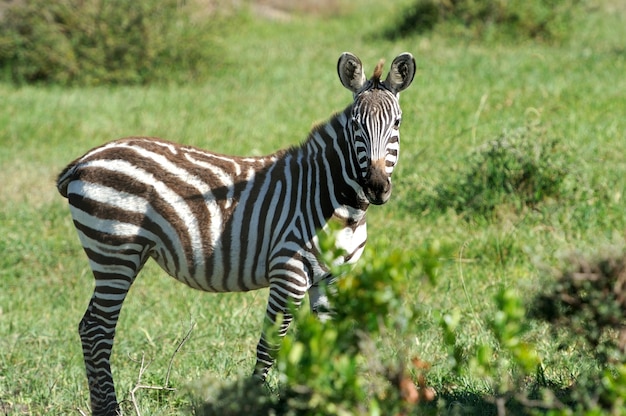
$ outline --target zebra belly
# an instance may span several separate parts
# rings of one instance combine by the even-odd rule
[[[166,271],[169,275],[193,288],[209,292],[242,292],[260,289],[269,286],[269,282],[265,274],[257,271],[252,275],[245,275],[241,274],[239,268],[230,269],[229,271],[225,270],[224,266],[211,257],[205,259],[195,263],[195,271],[188,274],[176,269],[170,264],[163,260],[163,257],[157,254],[159,250],[155,250],[152,256],[159,266]]]

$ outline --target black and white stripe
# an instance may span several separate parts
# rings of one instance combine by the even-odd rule
[[[397,56],[386,80],[380,81],[381,63],[371,79],[366,81],[359,58],[346,53],[339,60],[338,68],[342,84],[354,92],[354,102],[327,122],[315,128],[303,144],[268,156],[251,158],[224,156],[154,138],[134,137],[114,141],[92,150],[69,165],[59,176],[57,185],[60,193],[68,199],[75,226],[96,280],[94,293],[79,327],[94,414],[115,414],[119,411],[109,364],[115,328],[124,299],[133,281],[147,260],[152,258],[173,277],[196,289],[212,292],[248,291],[265,287],[270,288],[266,315],[269,325],[283,314],[279,335],[284,336],[291,320],[288,310],[289,303],[298,305],[308,291],[312,307],[327,306],[319,283],[329,277],[328,267],[320,261],[316,233],[333,220],[343,225],[335,243],[347,253],[337,262],[354,262],[360,257],[366,242],[366,210],[370,203],[381,204],[388,200],[391,189],[390,176],[398,156],[400,111],[397,94],[411,83],[415,68],[411,54]],[[277,348],[262,335],[257,348],[256,376],[264,379],[272,363],[272,354]]]

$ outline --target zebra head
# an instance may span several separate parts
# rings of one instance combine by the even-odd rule
[[[381,81],[383,61],[379,62],[372,77],[367,81],[360,59],[351,53],[343,53],[338,62],[338,74],[343,85],[353,92],[354,99],[351,118],[348,122],[347,131],[352,137],[348,138],[354,145],[355,158],[358,164],[357,180],[369,202],[378,205],[383,204],[389,200],[391,193],[391,175],[399,156],[399,128],[402,114],[399,104],[399,93],[410,85],[414,77],[416,65],[413,56],[409,53],[403,53],[393,60],[390,71],[385,80]]]

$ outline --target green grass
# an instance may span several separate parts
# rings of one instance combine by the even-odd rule
[[[484,322],[494,310],[493,297],[503,285],[530,299],[552,275],[545,271],[562,264],[561,256],[574,249],[593,253],[608,245],[624,245],[626,227],[624,196],[626,192],[626,85],[625,12],[618,1],[605,0],[581,15],[571,38],[560,44],[481,42],[434,33],[390,42],[378,36],[399,6],[394,2],[365,2],[367,7],[349,6],[338,18],[297,16],[290,22],[270,22],[251,17],[236,17],[237,29],[224,33],[227,55],[206,84],[178,86],[73,88],[0,86],[0,410],[9,414],[65,414],[88,409],[88,394],[77,329],[92,289],[92,281],[65,203],[54,187],[55,176],[66,164],[92,147],[124,135],[153,135],[225,153],[262,154],[303,141],[310,127],[350,103],[350,93],[341,87],[334,70],[339,54],[347,49],[361,57],[369,73],[380,57],[389,61],[401,51],[411,51],[419,64],[415,82],[401,97],[403,115],[401,160],[394,177],[394,197],[385,207],[373,207],[369,216],[370,245],[385,243],[416,253],[426,240],[437,240],[450,251],[434,287],[416,277],[410,299],[421,305],[412,351],[433,365],[428,381],[441,393],[452,392],[463,398],[490,391],[482,379],[469,375],[461,379],[452,377],[437,317],[458,308],[463,325],[458,341],[467,345],[491,339]],[[141,414],[184,414],[189,410],[185,387],[203,379],[233,379],[251,371],[267,293],[215,295],[190,290],[166,276],[155,265],[148,265],[133,287],[123,309],[112,359],[119,400],[126,400],[138,377],[142,355],[153,362],[144,374],[143,383],[162,385],[171,355],[193,321],[196,325],[189,340],[174,358],[170,383],[179,393],[139,391]],[[450,177],[467,155],[484,143],[530,122],[540,122],[548,138],[557,138],[566,146],[571,182],[591,191],[547,202],[530,211],[503,206],[488,218],[468,218],[455,212],[418,212],[420,198]],[[551,381],[565,386],[595,363],[580,358],[574,345],[561,350],[544,326],[531,331]]]

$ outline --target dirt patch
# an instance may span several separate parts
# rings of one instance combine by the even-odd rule
[[[350,3],[346,0],[254,0],[250,1],[242,0],[192,0],[188,3],[201,15],[208,16],[218,13],[227,14],[245,7],[250,7],[254,14],[262,18],[272,20],[287,21],[294,15],[336,16],[345,13],[349,8]],[[0,0],[0,20],[2,20],[7,9],[14,6],[22,4],[26,0]]]
[[[288,21],[294,15],[336,16],[344,13],[349,10],[350,4],[347,0],[257,0],[250,1],[239,0],[191,0],[199,12],[203,15],[211,15],[215,13],[228,14],[246,7],[249,7],[254,14],[258,16],[269,20]]]
[[[298,1],[288,0],[257,0],[252,3],[257,7],[262,7],[271,9],[288,14],[305,14],[329,16],[330,15],[340,14],[344,10],[347,5],[347,2],[339,0],[302,0]]]

